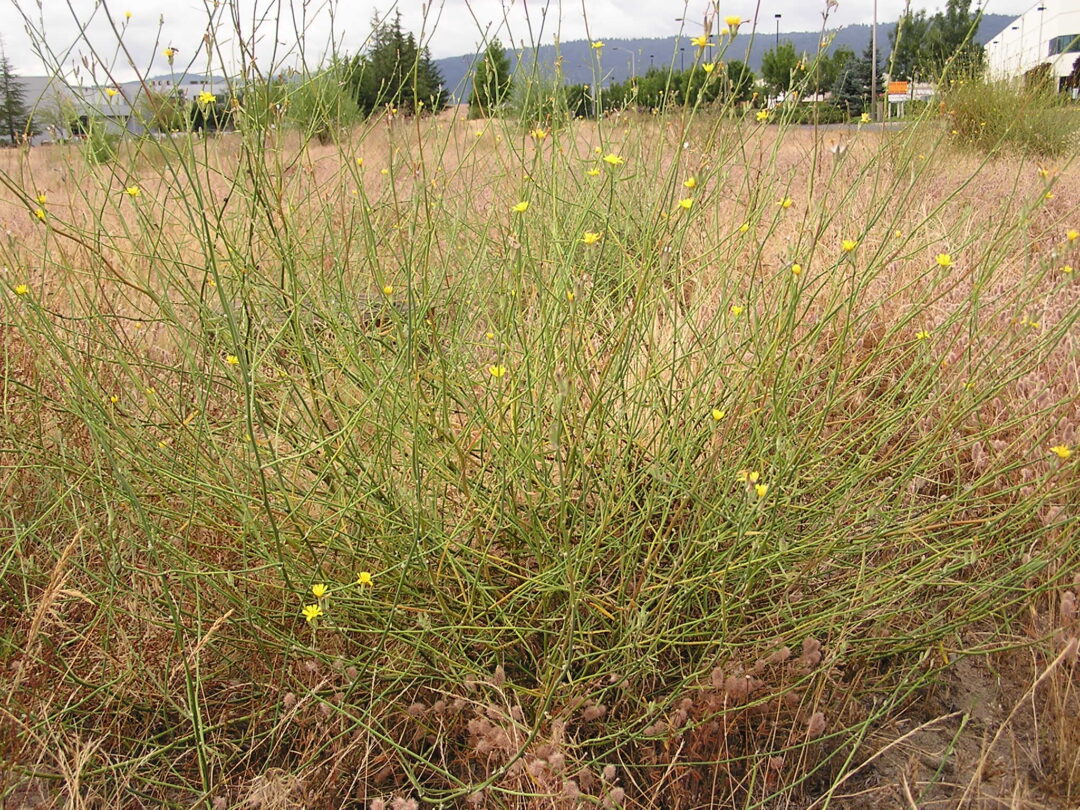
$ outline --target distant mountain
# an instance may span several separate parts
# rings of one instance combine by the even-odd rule
[[[665,37],[634,39],[605,39],[600,80],[602,85],[624,80],[637,73],[642,74],[651,66],[673,65],[677,68],[693,63],[694,49],[688,38]],[[561,43],[559,49],[563,73],[569,83],[593,82],[594,52],[587,40]],[[745,60],[755,72],[760,72],[763,54],[775,46],[775,34],[760,30],[753,38],[747,33],[739,34],[727,50],[724,58]],[[470,90],[469,76],[478,55],[467,54],[435,60],[448,89],[459,99],[466,99]],[[860,54],[870,41],[871,25],[852,25],[827,33],[835,35],[829,50],[844,46]],[[976,36],[978,43],[986,44],[1016,18],[1012,15],[986,14],[983,18]],[[781,32],[780,41],[791,41],[799,52],[816,53],[821,35],[819,31]],[[895,27],[895,22],[878,26],[879,46],[887,59],[890,48],[889,34]],[[541,66],[553,66],[556,54],[554,45],[545,45],[534,51]],[[530,64],[534,50],[514,52],[508,49],[512,65],[523,59]]]

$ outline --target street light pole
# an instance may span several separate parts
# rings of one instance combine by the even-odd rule
[[[1043,59],[1042,50],[1044,45],[1043,38],[1043,21],[1044,15],[1043,13],[1046,9],[1045,5],[1041,4],[1036,8],[1040,12],[1039,33],[1039,41],[1038,46],[1040,54],[1037,61],[1041,61]]]
[[[774,16],[776,23],[776,29],[775,46],[778,51],[779,45],[779,30],[780,20],[783,14],[777,13]]]

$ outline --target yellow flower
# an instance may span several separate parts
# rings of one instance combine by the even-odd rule
[[[108,98],[113,98],[119,94],[119,91],[114,88],[106,88],[105,93]]]
[[[176,51],[172,47],[167,47],[162,52],[165,57],[170,60],[174,58]]]
[[[921,330],[917,332],[915,336],[917,340],[927,340],[930,336],[930,332],[927,330]]]
[[[709,40],[707,36],[703,35],[694,37],[690,40],[692,45],[699,48],[703,48],[710,47],[712,43]]]
[[[745,470],[741,470],[738,475],[739,480],[744,483],[756,483],[760,477],[760,473],[756,471]]]
[[[724,410],[714,408],[711,412],[711,415],[714,421],[720,421],[725,417],[726,413]]]
[[[586,174],[591,177],[599,176],[601,172],[599,168],[592,168],[587,170]]]
[[[702,64],[703,70],[708,74],[714,71],[715,67],[716,66],[714,62],[710,62]]]
[[[749,223],[744,223],[738,227],[738,233],[746,233],[750,227]]]
[[[1071,229],[1066,232],[1066,241],[1073,242],[1080,238],[1080,231],[1073,229]]]
[[[567,300],[570,302],[573,302],[575,298],[575,294],[572,290],[568,290],[566,293]]]
[[[791,208],[793,204],[793,199],[786,197],[776,203],[782,208],[787,209]]]
[[[865,112],[860,115],[860,123],[871,123],[871,117],[869,113]]]
[[[904,233],[900,230],[895,230],[894,233],[894,237],[897,238],[902,238]]]
[[[202,91],[199,95],[197,100],[199,105],[205,106],[214,104],[217,100],[215,95],[207,91]]]
[[[725,27],[719,31],[719,36],[724,37],[729,36],[731,32],[729,28]],[[757,96],[756,92],[754,95]]]
[[[1066,460],[1071,457],[1072,453],[1071,449],[1065,444],[1050,447],[1051,452],[1056,455],[1059,459]]]
[[[493,365],[488,368],[490,375],[496,378],[502,378],[506,373],[507,369],[504,365]]]
[[[1047,179],[1050,173],[1048,169],[1041,167],[1038,170],[1038,175],[1043,179]]]
[[[109,398],[109,402],[113,404],[114,404],[118,403],[119,399],[120,398],[116,395],[111,395]]]
[[[591,46],[595,51],[603,48],[605,43],[599,40],[591,42]]]
[[[360,571],[357,576],[357,580],[356,584],[363,586],[368,586],[372,584],[373,579],[371,573],[367,571]]]
[[[614,166],[621,165],[624,163],[624,159],[616,154],[610,153],[603,157],[603,161],[608,164]]]
[[[687,210],[691,208],[694,202],[692,198],[684,198],[679,200],[678,204],[680,208]]]
[[[1044,196],[1044,199],[1048,200],[1053,199],[1055,195],[1051,192],[1047,192]]]
[[[732,15],[724,18],[725,22],[729,28],[734,28],[740,25],[742,21],[740,17]]]
[[[381,175],[387,175],[389,174],[389,170],[387,168],[383,168],[379,171]]]
[[[45,205],[47,201],[47,196],[43,193],[37,194],[36,200],[39,205]]]
[[[855,250],[858,245],[858,241],[847,239],[843,239],[841,245],[843,252],[851,252]]]
[[[485,332],[485,336],[487,340],[491,341],[495,339],[495,333],[491,331]]]
[[[321,607],[316,604],[303,606],[302,615],[309,623],[313,623],[318,618],[324,615]]]
[[[529,201],[521,201],[511,207],[511,210],[516,213],[524,213],[528,209],[529,205]]]
[[[602,154],[603,151],[601,146],[598,145],[594,147],[594,153],[598,155]]]
[[[237,355],[230,354],[226,356],[226,363],[230,365],[238,365],[240,361]]]
[[[327,594],[328,590],[325,584],[320,583],[312,586],[311,591],[314,596],[319,599],[323,598]]]
[[[141,194],[141,189],[137,186],[130,186],[125,188],[125,193],[129,196],[135,198],[139,197]]]
[[[948,268],[952,266],[953,262],[950,254],[946,253],[941,253],[936,256],[936,263],[943,268]]]
[[[754,488],[755,492],[758,498],[764,498],[769,490],[769,485],[762,483],[755,483]]]
[[[602,233],[598,232],[585,232],[582,239],[582,242],[587,245],[591,245],[599,242],[602,237]]]
[[[124,14],[125,19],[131,19],[133,15],[131,11],[125,11]]]
[[[793,275],[797,276],[801,275],[803,269],[801,265],[796,263],[791,266],[791,271]]]
[[[1062,273],[1067,275],[1073,273],[1074,269],[1071,265],[1066,265],[1061,268]]]
[[[19,284],[14,287],[14,292],[18,295],[26,295],[30,292],[28,285],[24,284]]]
[[[746,309],[740,305],[732,305],[729,310],[732,315],[737,317]]]
[[[46,217],[46,212],[41,208],[37,208],[34,212],[35,217],[40,220],[44,220]]]
[[[382,291],[384,295],[389,296],[393,294],[394,288],[392,284],[387,284],[382,287]]]
[[[355,157],[355,162],[358,167],[362,167],[364,163],[364,158],[362,157],[357,157],[356,159]]]
[[[683,185],[687,188],[692,190],[692,189],[696,188],[698,184],[695,177],[692,176],[683,182]]]
[[[759,122],[764,122],[768,120],[770,116],[769,111],[765,110],[759,110],[756,114],[756,120]]]
[[[541,128],[536,128],[529,133],[534,138],[538,140],[543,139],[547,137],[548,133],[547,131]]]

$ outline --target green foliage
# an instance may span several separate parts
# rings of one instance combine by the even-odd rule
[[[890,61],[890,74],[898,80],[912,80],[923,65],[928,32],[931,23],[925,10],[911,11],[909,6],[901,15],[895,28],[889,31],[889,39],[892,46]]]
[[[830,54],[822,51],[808,64],[806,79],[806,91],[817,94],[830,91],[835,83],[845,65],[854,57],[854,52],[841,45]],[[808,61],[804,55],[804,64]]]
[[[229,119],[235,127],[245,133],[264,132],[284,119],[288,104],[289,87],[283,76],[267,81],[259,81],[246,84],[237,93]]]
[[[650,68],[645,74],[633,77],[623,82],[614,83],[604,90],[602,107],[606,110],[632,108],[648,110],[661,109],[682,103],[682,93],[688,82],[689,71],[679,71],[666,68]]]
[[[360,115],[359,108],[349,86],[348,67],[343,64],[336,64],[309,77],[296,86],[288,95],[287,119],[301,131],[306,138],[314,138],[323,144],[330,143],[340,130],[359,120]]]
[[[950,64],[962,66],[961,73],[981,69],[984,59],[984,48],[974,40],[981,16],[979,9],[972,9],[972,0],[947,0],[945,9],[929,17],[923,10],[912,12],[909,6],[900,17],[896,29],[889,34],[893,47],[891,62],[891,74],[899,79],[913,79],[917,74],[929,78],[939,77]]]
[[[831,124],[845,122],[848,118],[847,112],[831,102],[800,102],[790,105],[790,109],[785,109],[782,114],[781,119],[796,124]]]
[[[777,47],[766,52],[763,57],[762,64],[762,75],[770,92],[776,94],[787,92],[799,83],[802,70],[800,70],[801,61],[790,41],[784,41]]]
[[[27,110],[24,91],[5,52],[0,49],[0,134],[7,137],[9,143],[13,145],[31,132],[30,116]]]
[[[191,121],[193,103],[182,97],[179,92],[163,93],[148,91],[143,98],[138,115],[142,123],[149,129],[161,132],[177,132],[189,129]]]
[[[873,76],[875,69],[873,62],[872,44],[869,42],[861,57],[848,56],[844,65],[840,68],[832,89],[833,103],[851,117],[856,117],[869,110]],[[880,65],[877,65],[879,91],[882,87],[880,72]]]
[[[101,165],[113,162],[118,155],[119,135],[106,132],[106,124],[102,119],[92,118],[84,128],[83,153],[87,162],[91,165]]]
[[[511,86],[511,92],[506,108],[525,128],[540,127],[550,127],[557,128],[565,125],[572,118],[569,93],[570,89],[559,76],[548,75],[535,68],[530,71],[519,71]],[[582,92],[579,87],[577,102],[582,101]]]
[[[494,114],[507,98],[511,87],[511,75],[510,62],[500,40],[496,39],[489,43],[474,72],[469,107],[470,117],[486,117]]]
[[[1080,117],[1069,112],[1067,100],[1045,84],[1036,82],[1030,88],[1007,82],[991,82],[975,76],[949,83],[943,98],[956,139],[983,152],[992,153],[1009,150],[1037,157],[1056,157],[1076,153],[1080,128]]]
[[[721,80],[721,96],[736,102],[748,102],[752,100],[756,78],[754,73],[747,64],[739,60],[729,60],[724,65]]]
[[[400,12],[389,22],[381,22],[376,15],[372,23],[373,29],[370,49],[364,54],[358,54],[350,60],[347,82],[359,110],[366,114],[388,107],[412,114],[419,112],[437,112],[445,108],[447,99],[442,77],[427,48],[420,48],[413,34],[402,31]]]

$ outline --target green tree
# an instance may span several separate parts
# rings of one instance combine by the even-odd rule
[[[287,117],[309,138],[314,137],[323,145],[333,141],[335,134],[355,121],[359,116],[358,105],[349,88],[349,64],[338,62],[310,77],[295,87],[288,97]]]
[[[492,115],[508,97],[511,84],[510,62],[500,41],[496,39],[489,43],[474,72],[469,107],[470,117],[483,117]]]
[[[895,79],[911,80],[921,71],[925,71],[927,39],[931,23],[923,9],[912,13],[909,3],[900,17],[896,27],[888,33],[893,53],[890,58],[890,73]]]
[[[839,46],[830,54],[819,52],[817,58],[810,63],[804,56],[804,63],[808,63],[807,88],[810,92],[817,94],[829,91],[835,83],[841,71],[847,64],[849,59],[855,56],[854,52],[843,46]]]
[[[798,80],[800,60],[791,41],[785,41],[775,48],[766,52],[763,57],[762,64],[762,75],[770,91],[775,94],[783,93],[794,87]]]
[[[734,102],[747,102],[751,100],[754,92],[755,74],[745,63],[739,60],[729,60],[724,67],[724,77],[725,82],[723,92]]]
[[[925,71],[935,76],[940,76],[951,62],[961,63],[965,70],[980,70],[984,62],[984,48],[973,40],[978,31],[981,14],[979,9],[972,10],[972,0],[947,0],[946,8],[930,18],[923,40],[919,64],[920,72]]]
[[[869,42],[861,57],[849,55],[844,65],[840,70],[832,89],[834,103],[852,117],[860,115],[869,109],[873,72],[877,70],[879,81],[879,89],[881,75],[880,63],[874,64],[872,52],[872,44]]]
[[[26,107],[25,92],[2,46],[0,46],[0,126],[3,132],[8,137],[10,145],[15,145],[22,138],[30,134],[30,118]]]
[[[413,35],[402,30],[399,12],[392,21],[382,22],[375,15],[370,48],[366,54],[354,56],[349,65],[347,82],[360,109],[366,114],[388,106],[407,112],[438,111],[446,107],[446,95],[442,77],[427,48],[420,48]]]

